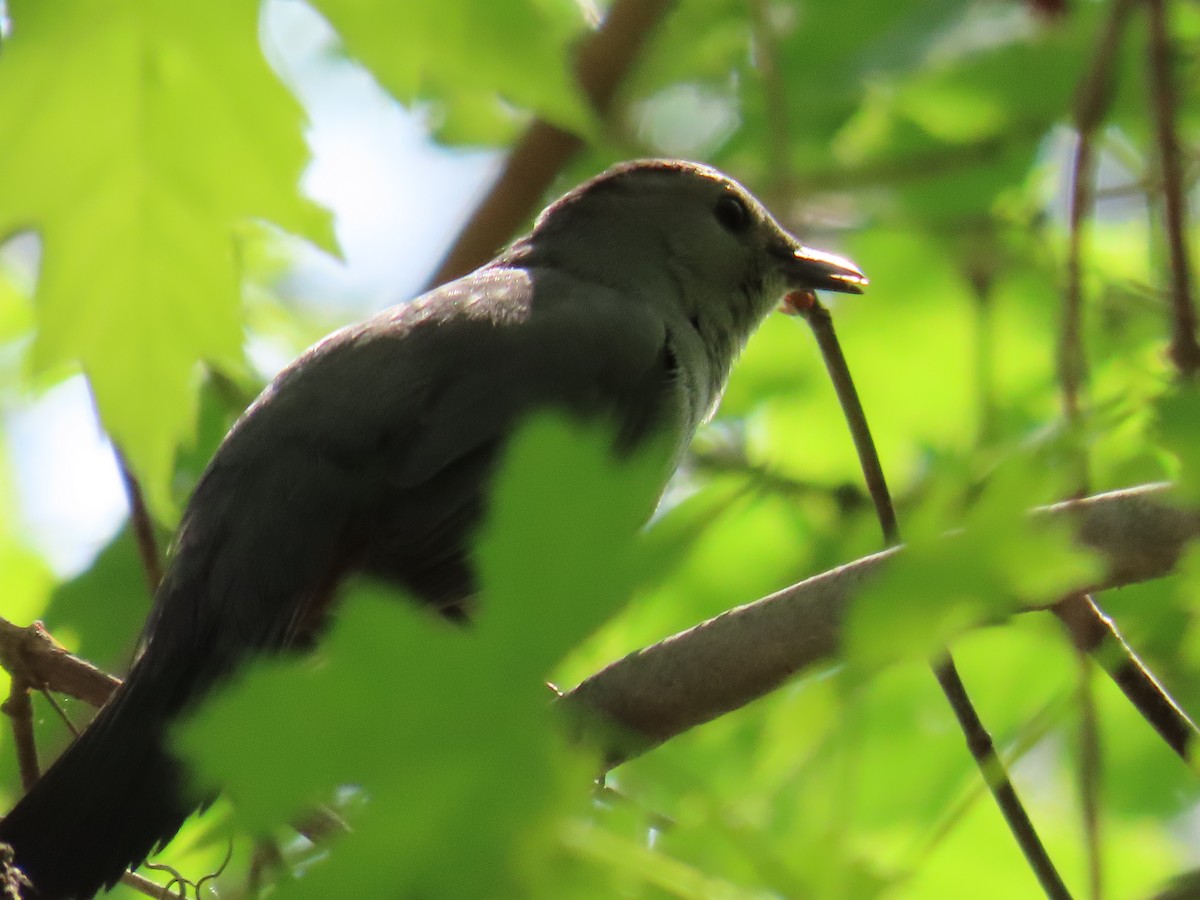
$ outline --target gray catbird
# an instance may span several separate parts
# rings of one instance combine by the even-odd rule
[[[313,637],[341,580],[362,571],[391,581],[451,616],[462,616],[474,589],[471,537],[487,506],[489,476],[506,439],[531,410],[553,409],[613,423],[618,446],[633,448],[657,434],[681,451],[718,402],[735,356],[754,329],[786,292],[820,289],[859,293],[864,275],[847,260],[802,247],[741,185],[707,166],[677,161],[640,161],[617,166],[565,195],[542,213],[531,232],[478,271],[318,342],[277,377],[230,431],[199,483],[182,519],[174,556],[143,633],[142,649],[124,684],[87,728],[0,824],[0,833],[41,898],[89,897],[173,836],[197,802],[184,796],[181,768],[164,747],[166,727],[249,657],[303,644]]]

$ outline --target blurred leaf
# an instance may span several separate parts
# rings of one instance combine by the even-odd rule
[[[365,586],[353,592],[315,659],[255,664],[251,674],[225,690],[183,729],[183,743],[207,779],[226,785],[243,822],[258,833],[348,784],[360,785],[371,801],[353,812],[354,836],[341,841],[330,860],[280,889],[282,896],[331,896],[359,884],[358,896],[386,883],[399,895],[524,896],[522,888],[560,848],[553,836],[556,811],[584,799],[589,767],[560,754],[543,678],[557,659],[613,610],[629,589],[638,531],[662,478],[662,456],[650,452],[618,466],[610,459],[608,434],[552,418],[525,427],[509,448],[479,552],[482,591],[479,616],[464,630],[400,603],[387,591]],[[448,871],[440,848],[452,847],[459,862]],[[304,745],[295,747],[288,736],[303,727]]]
[[[945,46],[950,52],[931,53],[927,66],[892,84],[884,82],[871,91],[834,144],[840,162],[876,171],[880,182],[891,184],[893,199],[900,202],[888,213],[904,221],[914,219],[941,226],[991,213],[999,197],[1029,169],[1042,137],[1070,111],[1074,90],[1088,61],[1095,19],[1093,10],[1082,10],[1055,29],[1041,29],[1019,20],[1013,8],[993,7],[996,20],[990,23],[979,5],[965,19]]]
[[[491,510],[478,543],[477,556],[483,592],[479,621],[499,647],[526,644],[525,658],[543,677],[550,666],[615,611],[631,591],[637,573],[650,565],[636,532],[652,512],[666,474],[667,446],[653,445],[620,462],[613,461],[606,430],[545,414],[531,419],[509,443],[504,466],[491,494]],[[537,609],[537,641],[531,646],[525,637],[531,608]]]
[[[150,609],[151,598],[133,534],[127,523],[100,552],[87,570],[55,587],[45,617],[48,627],[58,636],[67,628],[78,637],[78,643],[72,646],[73,651],[104,669],[118,675],[122,674],[128,667],[144,620]]]
[[[1073,587],[1093,582],[1102,572],[1098,560],[1075,545],[1070,528],[1028,516],[1028,509],[1045,494],[1045,476],[1011,464],[997,471],[964,519],[962,531],[946,535],[947,525],[956,519],[945,507],[946,497],[934,502],[904,525],[908,536],[904,551],[873,580],[851,609],[846,648],[851,661],[870,669],[898,658],[929,658],[948,645],[955,636],[970,625],[1008,614],[1023,605],[1049,604]]]
[[[442,119],[439,129],[443,138],[452,142],[495,143],[511,138],[519,121],[511,106],[528,110],[573,132],[586,133],[594,127],[573,76],[571,51],[584,26],[576,6],[563,0],[498,0],[486,2],[401,3],[313,0],[312,4],[340,33],[349,52],[364,63],[387,90],[404,103],[433,99]]]
[[[122,0],[100,6],[77,0],[53,7],[17,0],[8,6],[15,27],[0,62],[0,170],[8,175],[0,197],[0,230],[35,229],[43,240],[42,270],[37,289],[37,333],[34,361],[41,370],[76,361],[86,370],[107,429],[140,475],[149,501],[159,517],[174,513],[168,486],[175,447],[190,435],[195,419],[196,361],[237,359],[241,341],[235,247],[239,220],[263,217],[329,248],[334,245],[328,217],[295,190],[305,158],[300,109],[267,68],[258,47],[257,7],[232,0],[198,6]]]
[[[1175,456],[1179,464],[1179,471],[1175,480],[1180,496],[1195,500],[1200,499],[1200,387],[1189,382],[1176,385],[1160,396],[1153,406],[1155,421],[1155,431],[1161,445]]]
[[[0,345],[26,336],[31,332],[34,322],[33,308],[29,297],[18,288],[0,259]]]

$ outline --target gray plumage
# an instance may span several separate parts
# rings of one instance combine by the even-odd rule
[[[180,768],[162,746],[166,727],[248,657],[305,644],[315,636],[338,585],[352,571],[383,576],[451,616],[466,616],[474,589],[470,540],[486,508],[488,479],[507,438],[531,410],[554,409],[612,423],[618,449],[632,449],[656,433],[682,454],[698,425],[715,409],[738,350],[786,291],[822,288],[858,292],[863,276],[847,261],[801,247],[742,187],[709,167],[672,160],[620,165],[567,194],[541,214],[533,232],[476,272],[323,340],[281,373],[234,426],[201,479],[184,515],[171,564],[144,632],[142,653],[125,683],[93,723],[0,824],[0,834],[43,898],[89,897],[171,837],[199,800],[183,795]]]

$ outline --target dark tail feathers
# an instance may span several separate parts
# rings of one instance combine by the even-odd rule
[[[90,897],[103,887],[111,887],[129,866],[139,864],[154,850],[171,838],[195,806],[184,801],[183,769],[164,749],[165,732],[172,715],[163,699],[162,685],[148,684],[153,679],[139,679],[137,666],[126,684],[101,711],[98,716],[0,823],[0,841],[14,847],[16,864],[32,882],[35,890],[25,896],[42,900],[64,900]]]

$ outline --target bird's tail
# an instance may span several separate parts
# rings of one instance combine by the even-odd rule
[[[0,841],[13,847],[16,863],[35,887],[27,896],[45,900],[88,897],[116,882],[130,865],[140,864],[151,852],[171,838],[197,803],[184,800],[187,795],[182,766],[165,750],[165,733],[177,706],[154,678],[146,678],[142,660],[89,726],[0,823]]]

